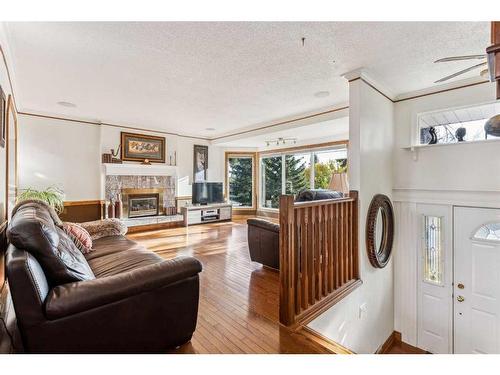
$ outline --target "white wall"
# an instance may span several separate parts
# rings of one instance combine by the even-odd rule
[[[417,161],[413,160],[413,153],[402,148],[410,145],[412,132],[415,131],[417,114],[430,111],[490,102],[495,99],[495,88],[493,84],[487,83],[400,102],[395,104],[395,127],[396,145],[394,153],[394,189],[469,190],[475,191],[496,190],[500,188],[500,142],[462,144],[424,148],[418,150]]]
[[[400,102],[395,104],[394,116],[395,120],[394,179],[394,196],[396,211],[396,238],[394,251],[395,269],[395,330],[401,332],[403,341],[418,346],[417,324],[418,320],[418,306],[417,283],[420,277],[417,271],[417,266],[420,250],[417,246],[419,219],[416,208],[421,204],[437,204],[450,209],[454,205],[461,205],[485,207],[500,207],[500,142],[476,143],[426,147],[418,150],[417,154],[401,148],[411,145],[412,133],[416,131],[416,121],[419,113],[490,102],[495,99],[494,85],[487,83]],[[448,236],[452,235],[453,228],[449,225],[445,230]]]
[[[366,254],[365,235],[365,220],[371,199],[375,194],[380,193],[391,196],[393,183],[392,170],[393,128],[393,104],[361,80],[350,82],[349,150],[350,185],[352,190],[358,190],[360,207],[359,236],[360,271],[363,284],[351,294],[309,324],[312,329],[358,353],[374,353],[394,330],[393,300],[393,264],[392,259],[384,269],[376,269],[372,267]],[[366,312],[360,316],[361,305],[366,305]]]
[[[136,131],[128,129],[103,125],[95,125],[71,121],[52,119],[21,115],[19,119],[19,158],[20,168],[19,183],[21,188],[31,187],[38,189],[44,189],[50,186],[56,186],[62,188],[68,201],[104,199],[101,154],[117,148],[120,143],[120,131],[162,136],[166,137],[166,159],[168,164],[170,157],[176,153],[178,170],[178,182],[177,195],[190,195],[193,169],[193,144],[207,145],[208,141],[172,135],[167,135],[154,132]],[[219,178],[223,171],[223,160],[218,158],[218,152],[211,156],[213,147],[209,146],[209,163],[208,176],[210,180],[223,180]]]

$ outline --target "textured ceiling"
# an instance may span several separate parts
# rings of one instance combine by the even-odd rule
[[[431,62],[444,56],[483,53],[489,42],[489,24],[485,22],[356,23],[350,22],[315,23],[277,22],[219,23],[171,22],[157,23],[128,22],[124,23],[6,23],[6,29],[11,56],[18,107],[24,111],[122,124],[192,135],[212,137],[297,114],[346,103],[348,99],[348,86],[341,74],[362,67],[396,95],[432,86],[435,80],[472,64],[468,62],[455,62],[438,65]],[[55,103],[62,101],[76,103],[76,108],[63,107]],[[314,93],[329,90],[330,96],[317,98]],[[471,77],[479,73],[473,72],[461,78]],[[301,42],[302,36],[306,38],[304,47]]]

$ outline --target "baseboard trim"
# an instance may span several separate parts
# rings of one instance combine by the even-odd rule
[[[302,335],[311,341],[323,347],[329,352],[333,354],[357,354],[349,349],[331,340],[314,330],[306,326],[302,326],[297,333]]]
[[[398,345],[405,354],[432,354],[424,350],[413,346],[402,341],[402,337],[401,333],[397,331],[393,331],[387,339],[377,350],[374,354],[391,354],[391,349]]]

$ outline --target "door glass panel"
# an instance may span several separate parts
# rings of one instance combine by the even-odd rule
[[[473,237],[474,239],[485,240],[496,241],[500,242],[500,223],[489,223],[481,226],[475,233]]]
[[[444,218],[435,216],[424,216],[424,244],[423,248],[424,268],[423,266],[424,274],[424,281],[435,284],[442,285],[443,283],[443,256],[444,258],[443,249],[443,230],[442,226]]]
[[[267,157],[262,159],[261,166],[262,175],[261,176],[262,180],[261,189],[261,206],[267,208],[279,208],[279,198],[282,193],[282,156],[274,156],[272,157]]]
[[[228,171],[229,193],[230,203],[236,207],[253,207],[253,157],[228,157]]]

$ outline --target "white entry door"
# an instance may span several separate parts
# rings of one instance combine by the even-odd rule
[[[454,353],[500,353],[500,210],[496,209],[455,207],[454,212],[454,318]]]

